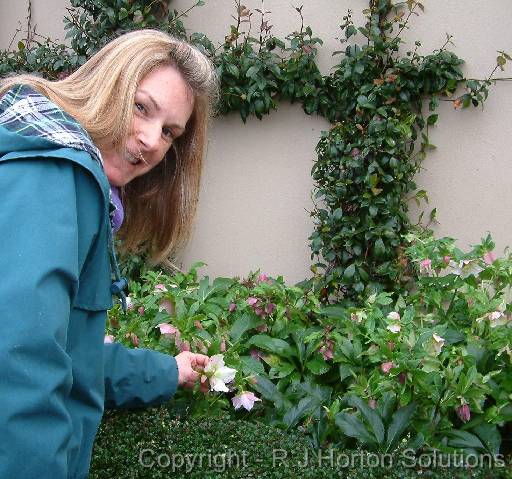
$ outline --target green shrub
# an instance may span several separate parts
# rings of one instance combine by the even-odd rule
[[[297,432],[285,432],[267,425],[232,420],[227,417],[216,419],[194,419],[183,421],[176,419],[165,407],[141,412],[107,414],[103,422],[95,444],[90,479],[181,478],[270,478],[342,478],[363,479],[431,477],[440,479],[457,478],[497,478],[506,477],[506,468],[440,468],[434,469],[409,467],[413,462],[405,462],[408,467],[361,467],[361,464],[373,464],[371,456],[362,451],[332,451],[332,457],[327,450],[322,452],[322,459],[309,449],[305,437]],[[354,458],[354,467],[345,467],[346,459],[352,453]],[[387,460],[386,464],[399,464],[400,459],[397,455]],[[304,465],[306,457],[310,466]]]

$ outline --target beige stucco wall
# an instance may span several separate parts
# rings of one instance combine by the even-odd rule
[[[184,268],[199,259],[207,262],[209,275],[243,275],[258,268],[273,275],[284,275],[289,282],[299,281],[308,275],[310,260],[307,239],[312,230],[310,193],[312,185],[309,173],[315,156],[314,147],[322,130],[329,126],[322,118],[305,116],[299,106],[285,104],[262,121],[250,119],[245,126],[236,114],[216,119],[213,124],[194,236],[182,258]],[[509,186],[512,138],[512,83],[501,82],[493,88],[484,109],[455,111],[450,103],[443,103],[439,111],[441,121],[431,131],[431,140],[438,148],[427,157],[417,185],[429,192],[431,207],[437,207],[440,224],[436,228],[438,234],[459,238],[462,247],[475,242],[488,231],[496,238],[498,252],[512,242],[512,190]],[[498,48],[512,53],[512,10],[509,0],[425,0],[426,13],[415,19],[406,36],[410,44],[417,39],[423,42],[422,52],[427,53],[444,44],[446,31],[454,35],[452,50],[466,61],[466,76],[482,78],[492,70]],[[334,63],[331,52],[340,48],[335,39],[341,19],[348,8],[352,8],[356,21],[367,4],[366,0],[303,0],[305,21],[325,43],[320,52],[319,65],[325,74]],[[191,31],[202,31],[219,43],[227,32],[233,11],[233,2],[207,0],[206,5],[191,12],[186,22]],[[63,38],[61,18],[67,4],[65,0],[33,0],[33,18],[40,32]],[[272,12],[270,20],[276,35],[283,36],[299,26],[298,17],[289,0],[265,0],[265,7]],[[0,49],[8,44],[18,21],[26,16],[22,2],[0,0]],[[179,10],[191,5],[193,0],[176,0],[172,5]],[[248,8],[261,7],[261,1],[246,0]],[[512,76],[512,65],[502,76]],[[418,216],[415,208],[410,215]]]

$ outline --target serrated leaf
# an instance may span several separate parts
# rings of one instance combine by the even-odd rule
[[[260,325],[261,321],[260,319],[248,314],[244,314],[243,316],[239,318],[234,322],[229,334],[231,339],[234,343],[238,341],[243,335],[247,331]]]
[[[360,398],[354,395],[349,397],[348,402],[351,406],[356,407],[359,411],[364,419],[368,424],[372,433],[373,433],[378,444],[382,444],[384,441],[385,433],[384,426],[382,422],[377,413],[373,410]]]
[[[387,433],[387,441],[386,452],[387,452],[393,449],[400,439],[403,433],[410,423],[410,421],[416,409],[416,403],[412,402],[406,406],[401,408],[396,411],[392,417]]]
[[[242,370],[245,375],[256,374],[264,374],[265,370],[263,364],[258,360],[250,356],[240,356],[239,360],[240,360]]]
[[[246,344],[248,346],[252,345],[264,350],[283,356],[288,357],[294,356],[294,352],[290,345],[286,341],[277,338],[273,338],[269,336],[264,334],[260,334],[252,337]]]
[[[477,436],[467,431],[457,430],[452,430],[448,433],[451,437],[448,443],[451,447],[465,449],[473,449],[478,451],[485,452],[486,449],[484,445]]]
[[[307,368],[315,375],[321,375],[326,373],[330,369],[330,365],[325,361],[321,355],[317,354],[313,359],[309,360],[306,364]]]
[[[335,423],[342,431],[346,436],[352,437],[364,444],[371,445],[375,445],[376,443],[373,435],[369,433],[363,423],[353,415],[343,412],[339,412],[335,417]]]

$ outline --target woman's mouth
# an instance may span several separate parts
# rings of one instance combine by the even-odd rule
[[[148,162],[145,160],[143,155],[141,151],[139,150],[138,154],[135,154],[129,151],[126,152],[126,157],[127,161],[133,165],[137,165],[141,163],[146,164],[144,165],[149,166]]]

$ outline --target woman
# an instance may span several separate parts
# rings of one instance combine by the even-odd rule
[[[35,477],[80,478],[87,476],[94,437],[105,407],[133,407],[159,404],[171,398],[177,386],[192,387],[209,358],[188,352],[173,357],[145,349],[129,350],[118,344],[103,344],[106,310],[111,307],[111,273],[119,275],[112,246],[112,228],[118,229],[125,215],[119,234],[128,250],[145,249],[156,261],[162,260],[179,247],[187,237],[196,205],[208,121],[217,86],[209,61],[198,50],[161,32],[148,30],[128,33],[111,42],[68,78],[54,83],[26,75],[0,81],[0,228],[4,239],[0,259],[0,316],[2,323],[0,360],[3,370],[0,381],[0,477],[31,478]],[[113,290],[121,284],[116,276]]]

